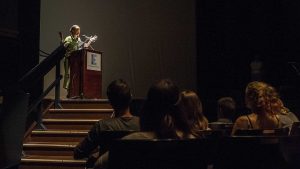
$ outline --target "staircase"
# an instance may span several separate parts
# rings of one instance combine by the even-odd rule
[[[54,109],[54,101],[50,99],[45,99],[43,105],[45,111],[42,120],[46,130],[38,129],[34,126],[27,133],[23,145],[24,156],[21,161],[20,169],[84,169],[86,166],[86,159],[78,160],[73,159],[73,149],[87,134],[92,125],[99,120],[107,118],[110,118],[113,111],[107,100],[86,100],[82,99],[66,100],[61,100],[62,109]]]

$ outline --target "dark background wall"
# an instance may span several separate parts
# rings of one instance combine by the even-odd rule
[[[29,1],[14,0],[10,1],[0,1],[0,21],[0,48],[1,52],[0,77],[1,77],[0,82],[1,89],[9,86],[14,83],[28,71],[36,65],[39,61],[39,32],[40,10],[40,1]],[[28,88],[28,92],[30,92],[33,97],[42,91],[42,81],[38,80],[32,84],[37,85],[33,88]]]
[[[204,100],[208,106],[206,110],[209,112],[215,111],[216,99],[223,96],[232,96],[237,100],[240,106],[243,106],[243,96],[245,87],[251,79],[250,70],[250,63],[254,58],[255,55],[260,55],[265,73],[263,80],[277,87],[291,108],[295,111],[300,111],[292,101],[299,97],[299,90],[297,86],[299,83],[299,75],[291,63],[298,62],[299,64],[299,14],[299,3],[294,1],[276,0],[256,1],[258,0],[234,1],[212,0],[204,0],[202,1],[197,1],[197,53],[198,60],[197,64],[198,80],[198,88]],[[300,66],[296,63],[295,66]]]
[[[1,91],[8,91],[9,88],[14,88],[17,92],[17,88],[15,85],[19,79],[36,65],[39,63],[39,38],[40,6],[40,2],[33,0],[28,1],[16,0],[10,1],[0,1],[0,51],[1,51],[0,58],[0,92],[2,96]],[[21,86],[24,91],[30,94],[30,104],[37,99],[43,90],[43,79],[36,79],[29,84],[31,85]],[[26,129],[31,124],[33,120],[38,119],[39,113],[31,113],[28,117]],[[20,129],[23,128],[22,123],[16,124]],[[1,110],[1,103],[0,108]]]
[[[222,96],[233,96],[243,107],[243,94],[245,86],[250,80],[250,69],[249,65],[254,55],[260,55],[266,72],[264,80],[274,85],[279,89],[290,108],[295,112],[299,112],[298,102],[299,96],[299,71],[297,75],[299,66],[300,14],[300,2],[283,0],[270,0],[260,1],[256,0],[234,1],[212,0],[190,1],[178,0],[174,2],[155,0],[143,3],[138,1],[91,1],[87,3],[80,1],[70,4],[66,1],[41,1],[41,9],[40,2],[13,0],[0,2],[0,38],[1,60],[0,65],[1,88],[15,81],[39,61],[38,53],[39,45],[41,49],[50,52],[58,45],[57,31],[63,31],[66,36],[70,25],[76,23],[82,25],[83,33],[90,34],[98,34],[100,38],[94,46],[98,49],[104,51],[106,71],[104,86],[113,79],[122,77],[129,81],[132,86],[136,86],[135,91],[140,96],[145,95],[144,91],[153,80],[161,77],[168,76],[178,81],[181,88],[193,88],[198,90],[200,96],[204,103],[206,114],[211,119],[215,119],[215,107],[216,99]],[[66,7],[73,9],[78,7],[75,13],[68,13]],[[38,89],[31,92],[40,92],[41,84],[37,84]],[[39,30],[48,37],[39,36]],[[164,57],[175,55],[175,59]],[[141,67],[140,63],[151,63]],[[98,3],[91,8],[91,2]],[[48,14],[46,18],[40,16],[41,11],[41,15]],[[145,75],[141,80],[138,75]],[[82,21],[78,21],[79,17],[83,17]],[[155,65],[156,61],[159,61],[160,65]],[[168,63],[168,66],[161,66]],[[127,63],[118,65],[118,63]]]
[[[0,47],[1,53],[0,72],[1,78],[0,82],[1,88],[5,85],[5,83],[13,81],[19,73],[20,61],[19,63],[18,58],[19,52],[18,54],[19,44],[18,38],[19,32],[18,23],[19,19],[18,18],[19,14],[18,9],[18,0],[13,0],[8,2],[4,1],[0,1],[0,20],[1,18],[0,27]],[[14,71],[13,67],[15,67]],[[8,75],[11,74],[11,76]]]

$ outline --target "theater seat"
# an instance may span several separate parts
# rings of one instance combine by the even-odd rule
[[[288,136],[279,136],[279,137],[273,136],[272,137],[268,136],[235,136],[233,137],[221,138],[218,151],[214,164],[214,169],[289,169],[280,147],[280,137],[287,137]]]
[[[114,141],[110,150],[109,155],[109,169],[173,169],[207,169],[207,164],[209,164],[212,157],[214,153],[215,145],[215,141],[208,139],[177,140],[167,140],[120,140]]]
[[[280,139],[280,143],[281,149],[283,153],[284,157],[288,164],[291,169],[299,169],[300,167],[300,135],[296,135],[298,136],[294,136],[284,137]]]
[[[101,155],[107,151],[111,146],[113,140],[119,139],[129,134],[136,132],[137,131],[129,130],[122,130],[118,131],[101,131],[99,134],[98,138],[100,138],[100,140],[98,140],[99,146],[99,154]]]
[[[300,122],[294,122],[292,125],[290,133],[291,136],[300,136]]]
[[[227,136],[231,135],[232,130],[233,126],[233,123],[223,123],[216,122],[212,123],[209,123],[209,128],[214,131],[221,132],[223,136]]]
[[[275,129],[249,129],[243,130],[245,129],[239,130],[241,129],[237,130],[236,130],[234,135],[237,136],[288,136],[289,134],[289,128],[277,128]]]

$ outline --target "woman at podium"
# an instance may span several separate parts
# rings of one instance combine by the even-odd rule
[[[70,75],[70,70],[69,57],[73,51],[79,50],[80,47],[83,42],[81,41],[80,36],[80,27],[77,25],[73,25],[72,27],[71,25],[70,31],[71,35],[66,37],[63,42],[63,43],[66,48],[66,52],[64,60],[64,79],[63,88],[67,89],[68,95],[67,93],[67,97],[69,97],[69,93]]]

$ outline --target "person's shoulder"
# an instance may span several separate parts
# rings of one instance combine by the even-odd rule
[[[153,139],[157,138],[156,134],[153,132],[136,132],[132,133],[122,138],[123,139],[127,140],[134,139],[132,140],[137,139]]]
[[[247,116],[245,115],[238,117],[235,122],[236,123],[242,123],[250,121],[249,120]]]
[[[299,122],[299,118],[292,112],[290,110],[287,116],[292,120],[294,121],[292,122]]]
[[[113,123],[117,121],[121,121],[120,120],[119,118],[109,118],[107,119],[103,119],[98,121],[99,125],[102,125],[109,124]]]
[[[116,123],[117,119],[115,118],[110,118],[108,119],[103,119],[99,120],[95,125],[94,123],[94,129],[95,127],[98,132],[109,130],[112,130],[117,122]]]
[[[140,117],[136,116],[132,116],[132,120],[134,120],[139,121],[140,119]]]
[[[291,127],[293,123],[293,120],[289,117],[287,115],[279,114],[280,115],[276,115],[279,121],[281,127],[282,126],[283,128],[287,127]]]
[[[63,43],[66,48],[72,41],[72,37],[71,36],[67,36],[64,40]]]
[[[236,131],[236,130],[243,129],[248,129],[249,127],[249,120],[247,116],[245,115],[238,117],[235,122],[233,127],[232,132],[231,134],[234,135]]]
[[[238,117],[235,122],[234,124],[234,128],[237,129],[247,129],[249,124],[249,118],[251,118],[246,116],[248,115],[245,115]]]
[[[118,119],[122,121],[139,121],[139,117],[137,116],[133,116],[129,117],[116,117],[116,119]]]
[[[126,119],[125,119],[121,117],[115,117],[113,118],[103,119],[98,121],[99,125],[99,126],[106,127],[115,125],[116,123],[120,123],[124,121],[125,120],[126,122]]]
[[[64,40],[64,41],[68,41],[72,39],[72,37],[71,36],[67,36]]]

